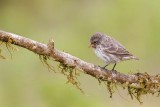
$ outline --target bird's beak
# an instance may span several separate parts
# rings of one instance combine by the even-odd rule
[[[91,44],[87,47],[89,48],[93,47],[93,44]]]

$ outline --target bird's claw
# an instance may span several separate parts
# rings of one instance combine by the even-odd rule
[[[112,69],[111,71],[116,74],[117,72],[117,70]]]
[[[98,67],[99,67],[103,69],[105,69],[105,67],[102,67],[98,65]]]

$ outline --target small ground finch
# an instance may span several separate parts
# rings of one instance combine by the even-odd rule
[[[96,32],[90,39],[90,48],[91,46],[94,50],[97,56],[103,60],[104,62],[105,60],[106,66],[105,64],[104,68],[108,65],[112,63],[114,64],[113,68],[112,69],[113,71],[117,63],[121,61],[133,59],[138,60],[138,58],[134,56],[125,49],[125,47],[113,38],[104,34],[100,33],[101,32]]]

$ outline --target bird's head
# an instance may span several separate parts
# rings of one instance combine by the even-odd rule
[[[102,38],[102,36],[103,34],[99,32],[95,32],[97,33],[94,33],[92,37],[90,39],[90,43],[89,47],[95,48],[99,45],[100,45]]]

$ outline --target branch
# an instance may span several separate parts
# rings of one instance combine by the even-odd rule
[[[123,86],[124,88],[127,87],[128,91],[131,96],[137,94],[136,96],[138,96],[138,94],[145,94],[152,93],[152,94],[156,93],[160,93],[160,75],[152,76],[146,73],[138,73],[130,75],[119,73],[121,72],[114,71],[114,72],[110,70],[101,68],[101,67],[95,65],[84,61],[78,58],[67,53],[63,52],[59,50],[54,47],[54,42],[52,41],[49,42],[49,44],[44,44],[15,34],[3,31],[0,31],[0,41],[13,44],[27,49],[39,55],[41,55],[51,57],[65,66],[73,68],[78,69],[84,73],[85,73],[94,77],[101,81],[106,81],[109,83],[107,84],[112,83],[117,84]]]

